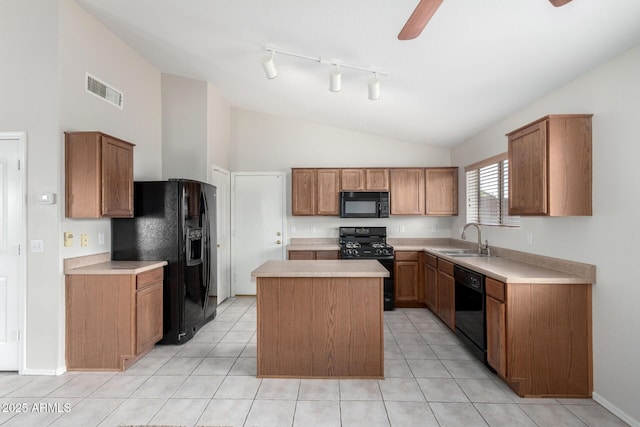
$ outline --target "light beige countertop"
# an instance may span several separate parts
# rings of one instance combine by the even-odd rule
[[[340,250],[338,239],[332,238],[290,238],[290,244],[286,246],[287,251],[323,251]]]
[[[121,274],[132,275],[162,267],[168,264],[167,261],[111,261],[109,252],[91,255],[64,259],[64,274],[69,275],[106,275]]]
[[[380,263],[375,260],[271,260],[265,262],[253,271],[250,275],[255,278],[264,277],[389,277],[389,273]]]
[[[414,239],[390,238],[386,241],[393,246],[395,251],[423,251],[460,266],[465,267],[505,283],[522,284],[573,284],[596,283],[596,267],[592,265],[501,248],[492,247],[491,252],[498,256],[484,257],[453,257],[438,251],[463,248],[473,250],[476,246],[475,242],[450,239]],[[302,239],[296,239],[295,248],[304,246],[308,250],[324,250],[319,248],[325,242],[306,241]]]

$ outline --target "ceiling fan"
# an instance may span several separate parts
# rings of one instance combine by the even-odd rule
[[[418,4],[401,31],[398,36],[398,40],[408,40],[416,38],[422,31],[441,4],[444,0],[420,0]],[[572,0],[549,0],[553,6],[558,7],[562,6],[570,2]]]

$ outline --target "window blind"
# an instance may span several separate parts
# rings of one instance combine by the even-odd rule
[[[466,168],[467,194],[467,222],[474,222],[485,225],[504,226],[520,226],[520,217],[508,215],[508,161],[505,154],[478,163]]]

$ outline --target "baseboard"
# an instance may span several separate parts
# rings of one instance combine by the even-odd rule
[[[594,392],[592,394],[592,399],[604,407],[618,417],[628,424],[633,427],[640,427],[640,421],[636,420],[617,407],[606,399]]]
[[[66,367],[62,366],[55,369],[36,369],[26,368],[21,371],[19,375],[31,375],[52,376],[56,376],[64,374],[66,371]]]

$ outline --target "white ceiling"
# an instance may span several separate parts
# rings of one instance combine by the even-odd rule
[[[421,35],[412,41],[398,41],[397,35],[416,5],[418,0],[77,0],[79,4],[104,23],[163,72],[210,82],[235,107],[269,113],[409,141],[450,147],[462,142],[505,116],[640,42],[640,0],[575,0],[563,7],[555,8],[546,0],[445,0]],[[280,75],[272,80],[266,79],[260,60],[266,56],[265,45],[278,49],[383,71],[390,75],[381,78],[381,98],[375,102],[367,99],[367,81],[372,74],[343,68],[341,93],[328,91],[330,65],[277,54],[275,60]]]

